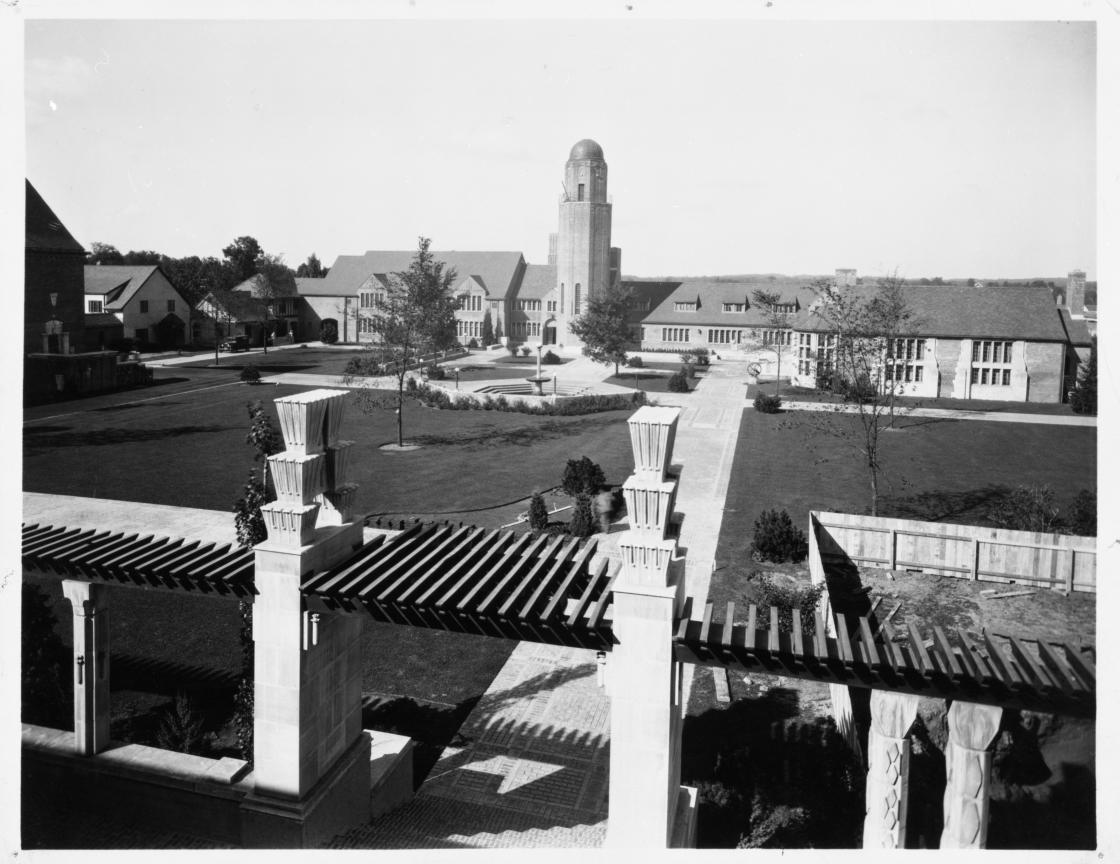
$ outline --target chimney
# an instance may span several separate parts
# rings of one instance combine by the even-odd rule
[[[1080,270],[1069,271],[1067,280],[1066,293],[1067,303],[1071,317],[1084,317],[1086,274]]]
[[[549,249],[547,262],[548,266],[556,266],[557,260],[557,249],[558,233],[549,233]]]

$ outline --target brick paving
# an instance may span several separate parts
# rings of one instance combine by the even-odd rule
[[[460,730],[463,746],[447,747],[411,803],[375,821],[333,839],[330,848],[600,847],[606,833],[609,708],[605,691],[598,686],[595,652],[521,642]]]

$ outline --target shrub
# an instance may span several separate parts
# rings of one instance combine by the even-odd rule
[[[687,376],[683,368],[670,377],[667,385],[669,392],[684,393],[688,393],[691,389],[689,385]]]
[[[691,352],[681,352],[679,355],[682,364],[687,366],[693,363],[695,359],[695,355]]]
[[[782,403],[780,396],[765,394],[758,394],[754,400],[754,408],[761,413],[774,414],[779,412]]]
[[[1074,390],[1070,394],[1070,404],[1074,413],[1096,415],[1097,411],[1097,367],[1095,346],[1091,351],[1089,357],[1086,362],[1080,365]]]
[[[641,357],[635,355],[627,359],[626,366],[632,368],[644,368],[644,363]]]
[[[569,460],[564,470],[561,487],[567,495],[572,496],[597,494],[605,481],[605,476],[600,466],[584,455],[578,460]]]
[[[549,519],[547,509],[542,496],[539,492],[534,492],[531,498],[528,513],[528,519],[529,527],[534,530],[543,530],[548,528]]]
[[[798,586],[779,585],[763,574],[752,574],[756,585],[756,601],[759,607],[758,626],[762,630],[770,627],[769,607],[775,607],[778,611],[778,627],[780,632],[792,633],[793,609],[799,609],[803,635],[812,636],[815,632],[815,619],[814,612],[825,587],[824,583],[813,585],[809,584]]]
[[[322,321],[320,329],[320,341],[327,344],[334,344],[338,342],[338,327],[337,320],[332,318],[327,318]]]
[[[750,547],[752,556],[756,560],[774,562],[794,561],[799,562],[805,559],[808,553],[807,535],[793,524],[787,511],[770,509],[761,513],[754,525],[754,536]]]
[[[561,358],[549,349],[542,357],[542,365],[558,365],[563,362]]]
[[[510,404],[507,398],[503,394],[499,394],[497,398],[494,401],[494,410],[505,411],[510,410]]]
[[[479,346],[478,341],[473,337],[468,340],[467,347],[469,349],[477,349]]]
[[[430,380],[445,380],[447,377],[447,373],[443,366],[433,363],[426,367],[425,371]]]
[[[704,347],[699,347],[693,350],[695,357],[695,363],[699,366],[706,367],[710,365],[710,350]]]
[[[1095,491],[1089,490],[1081,490],[1075,498],[1071,507],[1069,520],[1069,527],[1072,534],[1079,536],[1097,537],[1097,497]]]
[[[344,368],[344,374],[357,376],[368,377],[376,376],[381,374],[381,366],[374,357],[368,356],[356,356],[350,358],[347,362]]]
[[[590,536],[596,531],[596,527],[591,498],[588,494],[582,493],[576,497],[573,515],[569,527],[570,532],[574,537],[583,538]]]
[[[72,717],[70,701],[71,678],[65,674],[70,668],[70,653],[65,647],[57,631],[57,620],[52,609],[50,597],[37,585],[24,583],[22,587],[21,672],[21,715],[23,722],[61,729],[72,729]]]
[[[261,377],[260,373],[256,366],[248,363],[242,370],[240,374],[240,380],[245,383],[252,384],[259,384]]]
[[[521,346],[520,351],[522,357],[529,357],[531,349],[527,346]]]
[[[197,715],[186,696],[179,692],[175,697],[173,704],[165,712],[157,733],[157,743],[160,748],[188,754],[197,754],[201,751],[203,743],[202,718]]]
[[[989,519],[998,526],[1006,529],[1050,533],[1060,530],[1062,523],[1058,508],[1054,503],[1054,492],[1048,485],[1040,486],[1019,486],[1005,493],[997,499],[988,512]]]

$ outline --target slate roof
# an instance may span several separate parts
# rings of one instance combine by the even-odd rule
[[[86,265],[84,271],[85,293],[104,295],[106,310],[121,310],[135,295],[157,269],[159,265]]]
[[[1091,346],[1093,340],[1088,329],[1088,321],[1084,319],[1073,319],[1066,308],[1059,308],[1058,310],[1063,328],[1067,334],[1070,343],[1079,346]]]
[[[552,265],[537,265],[527,264],[519,287],[516,293],[517,299],[540,299],[553,292],[557,286],[557,276],[556,267]]]
[[[707,279],[688,279],[680,281],[674,290],[659,303],[644,319],[645,324],[690,324],[698,326],[726,326],[755,327],[766,326],[768,311],[755,305],[751,295],[757,289],[779,294],[781,303],[797,303],[800,309],[806,309],[816,298],[816,294],[800,280],[772,281],[766,277],[761,278],[730,281]],[[678,302],[698,302],[697,312],[676,311],[673,306]],[[744,303],[745,312],[722,312],[723,303]]]
[[[1010,287],[988,286],[971,288],[963,285],[907,285],[902,288],[908,304],[915,314],[915,325],[911,335],[935,338],[988,338],[1033,341],[1067,342],[1066,330],[1048,287]],[[815,313],[806,310],[791,319],[791,326],[797,330],[821,332],[831,329],[828,322]],[[873,284],[846,289],[870,297],[877,289]]]
[[[29,181],[25,179],[26,189],[25,250],[67,252],[84,254],[85,250],[73,237]]]
[[[319,289],[325,281],[325,277],[295,277],[296,290],[298,295],[316,295]]]
[[[261,321],[267,319],[267,310],[265,302],[240,291],[230,291],[221,293],[211,292],[206,295],[196,308],[201,314],[207,315],[204,304],[209,303],[222,310],[221,320],[225,320],[227,314],[236,322],[246,322]]]
[[[304,285],[299,291],[314,296],[349,296],[355,294],[371,274],[388,274],[407,270],[415,255],[415,250],[368,251],[362,255],[339,255],[320,285]],[[487,288],[491,299],[503,299],[518,287],[516,281],[524,264],[522,253],[515,251],[447,251],[431,250],[435,259],[454,269],[459,280],[469,276],[478,277]]]

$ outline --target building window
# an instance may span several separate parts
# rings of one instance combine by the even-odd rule
[[[469,295],[465,294],[459,296],[459,308],[465,311],[482,311],[482,297],[479,295]]]
[[[697,303],[693,301],[685,302],[678,301],[674,303],[674,311],[678,311],[695,312],[697,309]]]
[[[884,371],[885,380],[897,383],[914,383],[922,381],[922,365],[925,355],[925,339],[901,338],[888,341]]]
[[[577,201],[584,201],[585,191],[585,184],[579,182],[577,192]]]
[[[1006,386],[1011,386],[1011,371],[1008,367],[1012,361],[1012,347],[1014,343],[1010,341],[977,340],[972,343],[972,365],[970,377],[971,384]]]
[[[762,340],[764,345],[772,346],[775,345],[788,345],[792,344],[792,331],[772,329],[767,329],[762,331]]]
[[[555,300],[548,300],[547,303],[547,311],[552,313],[556,312],[557,308],[557,304]]]
[[[577,316],[581,314],[581,305],[582,295],[580,282],[575,284],[574,292],[573,314]]]
[[[170,298],[167,302],[167,311],[172,314],[175,310],[175,300]]]
[[[722,311],[726,313],[731,312],[736,313],[740,313],[744,311],[745,303],[725,303],[722,304]]]
[[[662,341],[667,342],[690,342],[690,332],[688,328],[662,328]]]
[[[89,300],[87,303],[87,313],[103,313],[103,300]]]
[[[711,344],[740,344],[741,330],[721,329],[708,329],[708,342]]]
[[[541,301],[538,299],[521,299],[517,301],[517,309],[521,311],[540,311],[541,307]]]
[[[141,300],[139,303],[139,310],[141,314],[148,313],[148,300]],[[139,336],[136,338],[140,338]]]

